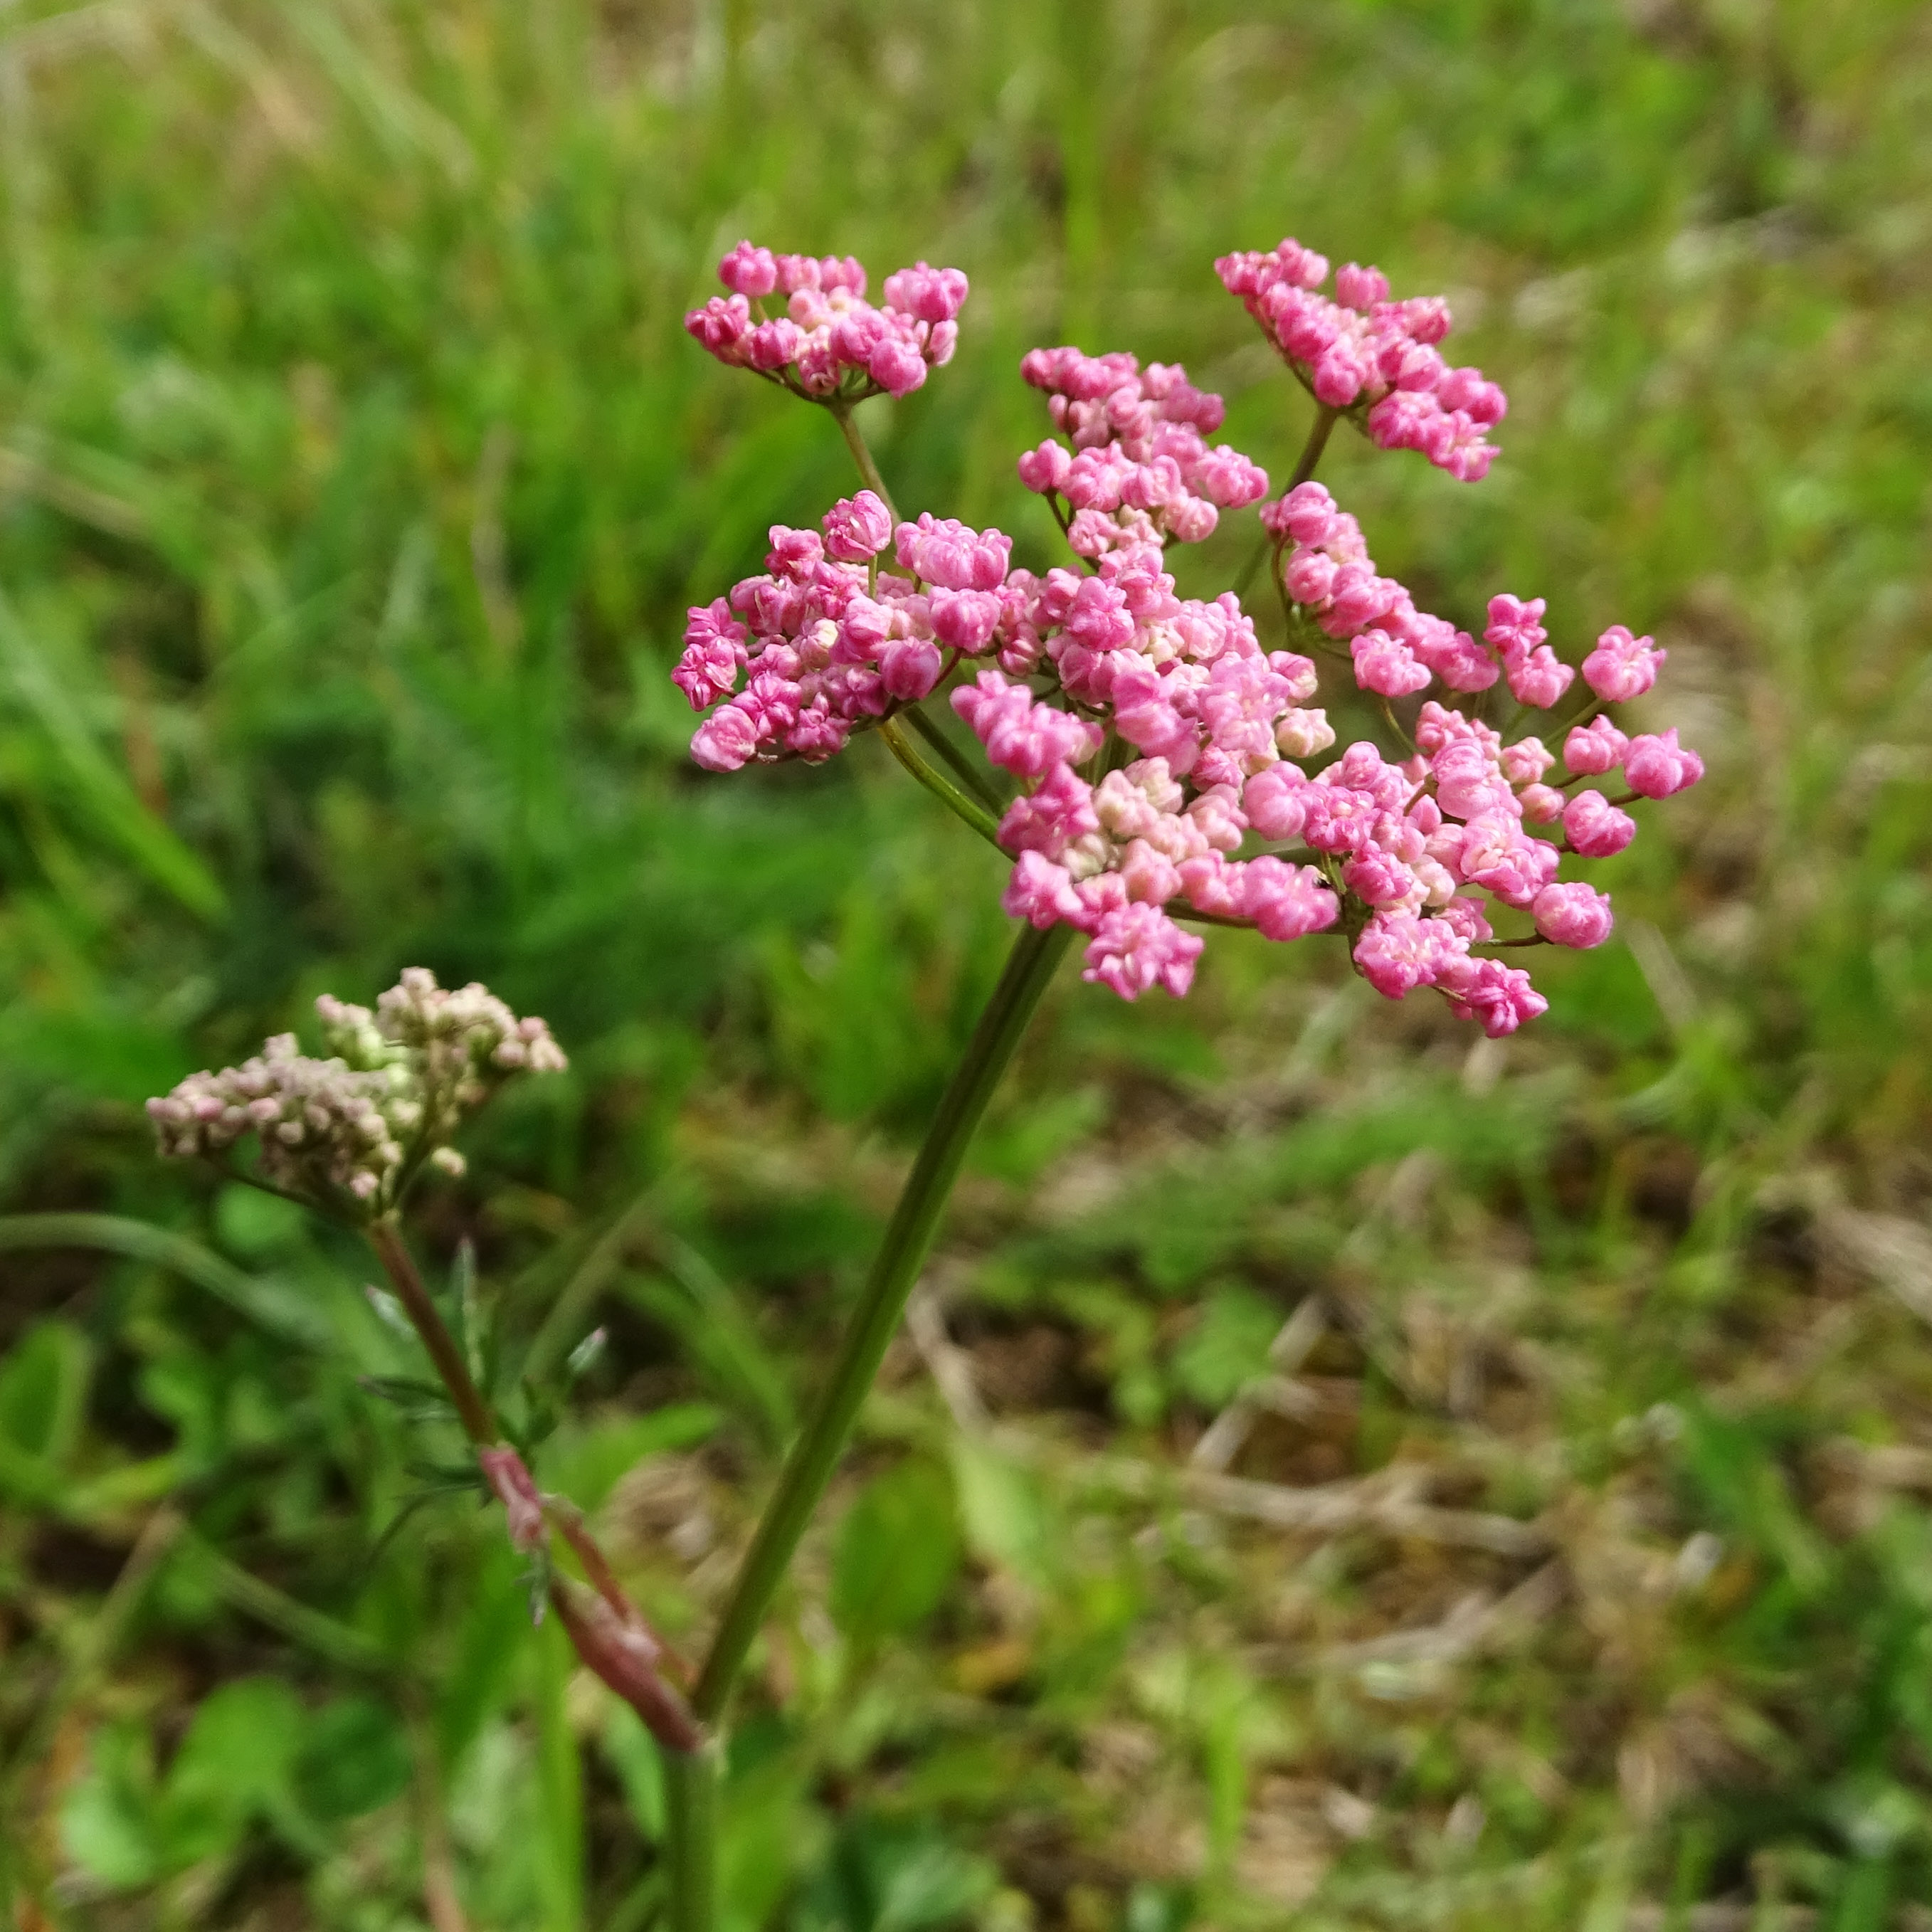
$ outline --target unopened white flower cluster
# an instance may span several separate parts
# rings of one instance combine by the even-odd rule
[[[408,1181],[425,1161],[460,1174],[464,1160],[448,1144],[460,1122],[515,1072],[561,1071],[568,1063],[542,1018],[519,1017],[481,984],[444,990],[426,968],[408,968],[371,1010],[323,995],[316,1002],[329,1058],[304,1056],[294,1034],[276,1035],[242,1066],[190,1075],[168,1094],[146,1102],[164,1156],[220,1158],[250,1132],[260,1136],[259,1178],[313,1205],[357,1220],[371,1219],[394,1207]]]

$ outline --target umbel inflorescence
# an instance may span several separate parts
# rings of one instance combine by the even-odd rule
[[[1394,302],[1378,270],[1346,266],[1325,296],[1328,262],[1294,241],[1216,265],[1321,411],[1299,477],[1271,501],[1265,472],[1214,436],[1224,408],[1174,366],[1061,346],[1029,352],[1020,374],[1046,395],[1054,436],[1018,458],[1019,478],[1051,508],[1072,556],[1042,576],[1012,565],[1010,538],[931,515],[898,521],[873,489],[835,505],[817,530],[774,526],[766,570],[691,616],[675,682],[700,712],[692,755],[713,771],[784,759],[821,760],[944,690],[992,765],[1017,783],[996,833],[1014,863],[1003,904],[1038,928],[1064,922],[1087,935],[1085,976],[1130,1000],[1154,986],[1186,992],[1208,923],[1248,926],[1277,941],[1337,929],[1360,974],[1390,998],[1429,987],[1498,1036],[1546,1010],[1528,974],[1492,948],[1599,944],[1612,926],[1608,896],[1563,868],[1622,850],[1636,830],[1624,806],[1694,784],[1703,767],[1672,730],[1627,735],[1613,710],[1650,690],[1666,653],[1619,626],[1604,632],[1577,670],[1550,646],[1543,600],[1492,596],[1480,639],[1377,571],[1358,523],[1307,476],[1333,422],[1346,416],[1382,448],[1413,449],[1459,480],[1479,481],[1498,452],[1486,436],[1508,406],[1498,386],[1440,354],[1452,318],[1439,297]],[[913,388],[952,352],[966,278],[920,266],[887,279],[887,309],[869,310],[856,262],[772,255],[744,242],[720,268],[732,295],[686,318],[707,349],[844,412],[860,395]],[[1166,548],[1207,537],[1223,513],[1258,502],[1281,633],[1266,644],[1233,592],[1207,602],[1178,596]],[[1345,674],[1381,709],[1389,736],[1337,746],[1322,698],[1324,665]],[[788,315],[758,320],[747,298],[784,292]],[[1492,722],[1484,694],[1508,691]]]
[[[464,1162],[450,1143],[460,1124],[515,1073],[561,1071],[567,1062],[542,1018],[519,1017],[481,984],[444,990],[426,968],[410,968],[370,1010],[322,995],[316,1002],[328,1058],[304,1055],[293,1034],[275,1036],[242,1066],[190,1075],[166,1095],[147,1102],[163,1155],[227,1162],[249,1134],[260,1143],[255,1175],[271,1187],[344,1220],[361,1222],[389,1212],[425,1162],[460,1174]]]

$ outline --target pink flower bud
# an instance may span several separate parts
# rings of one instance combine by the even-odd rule
[[[1120,857],[1118,868],[1130,902],[1161,905],[1181,891],[1183,880],[1173,861],[1143,838],[1130,841]]]
[[[892,534],[892,518],[884,502],[871,490],[862,490],[850,500],[840,500],[822,520],[828,553],[842,562],[866,563],[885,548]]]
[[[1297,603],[1312,606],[1322,604],[1330,594],[1339,566],[1323,550],[1303,548],[1293,552],[1283,572],[1283,580],[1289,597]]]
[[[970,284],[963,272],[954,268],[933,270],[922,260],[912,268],[902,270],[888,277],[884,286],[886,306],[926,322],[935,324],[951,321],[958,314],[968,296]]]
[[[1285,758],[1306,760],[1334,745],[1336,736],[1323,709],[1292,709],[1284,712],[1276,724],[1276,745]]]
[[[1550,884],[1539,892],[1530,907],[1539,933],[1550,942],[1568,947],[1585,949],[1596,946],[1608,937],[1614,925],[1610,897],[1585,884]]]
[[[1554,762],[1554,757],[1538,739],[1529,736],[1502,748],[1497,760],[1504,775],[1513,784],[1521,785],[1538,782]]]
[[[711,637],[688,644],[672,676],[672,680],[684,694],[693,711],[704,711],[735,689],[739,671],[739,656],[726,641]]]
[[[1488,626],[1484,634],[1486,641],[1502,651],[1507,660],[1524,656],[1546,640],[1547,634],[1540,621],[1546,610],[1546,599],[1537,598],[1525,602],[1507,593],[1491,598],[1488,607]]]
[[[1204,946],[1199,936],[1184,931],[1154,905],[1132,903],[1103,915],[1088,947],[1083,979],[1107,986],[1123,999],[1131,1001],[1157,984],[1175,997],[1184,996],[1191,986],[1195,963]]]
[[[1249,780],[1243,791],[1242,808],[1252,827],[1264,838],[1285,842],[1300,836],[1306,817],[1305,793],[1309,782],[1292,766],[1275,765],[1261,772]]]
[[[1348,636],[1378,620],[1394,606],[1402,588],[1391,580],[1378,578],[1366,564],[1346,564],[1335,579],[1329,606],[1322,620],[1322,628],[1333,637]]]
[[[1340,902],[1319,872],[1312,866],[1291,866],[1268,854],[1248,862],[1241,869],[1241,910],[1266,938],[1282,944],[1331,926],[1340,916]]]
[[[1386,277],[1378,269],[1348,263],[1337,272],[1336,279],[1336,298],[1341,305],[1365,312],[1375,304],[1388,300],[1390,290]]]
[[[754,247],[748,239],[742,241],[719,262],[718,277],[728,289],[747,298],[758,298],[772,292],[777,285],[778,272],[774,256],[768,249]]]
[[[1524,658],[1510,665],[1507,674],[1511,691],[1521,704],[1546,709],[1556,704],[1567,690],[1576,675],[1573,668],[1561,662],[1546,645],[1540,645]]]
[[[693,760],[706,770],[721,772],[739,770],[754,756],[760,739],[758,726],[746,710],[736,703],[724,705],[698,728],[691,744]]]
[[[1702,760],[1694,752],[1678,746],[1677,731],[1673,727],[1660,736],[1645,735],[1631,739],[1623,761],[1625,777],[1632,790],[1655,800],[1668,796],[1697,782],[1705,775]]]
[[[1008,851],[1036,850],[1056,859],[1074,842],[1100,830],[1096,792],[1068,766],[1063,764],[1054,767],[1032,794],[1015,800],[1007,809],[998,830],[999,842]],[[1108,783],[1123,790],[1131,790],[1120,773],[1109,774]],[[1108,826],[1118,835],[1128,829],[1116,823]],[[1153,815],[1143,796],[1141,804]]]
[[[1009,685],[998,671],[981,670],[974,684],[952,692],[952,706],[980,740],[990,761],[1024,778],[1042,778],[1056,764],[1078,763],[1092,756],[1103,740],[1099,728],[1044,704],[1036,704],[1024,685]]]
[[[1494,938],[1493,931],[1484,913],[1482,902],[1470,896],[1453,896],[1440,908],[1439,920],[1468,942],[1488,941]]]
[[[1269,482],[1265,472],[1228,445],[1220,446],[1197,464],[1189,482],[1194,490],[1222,508],[1240,508],[1262,500],[1267,494]]]
[[[748,302],[742,296],[734,296],[728,299],[713,296],[703,308],[688,312],[685,317],[686,329],[712,355],[730,364],[743,360],[745,343],[752,328]]]
[[[1400,859],[1372,845],[1352,856],[1343,866],[1342,879],[1349,891],[1367,905],[1378,909],[1402,907],[1413,910],[1422,896],[1414,874]]]
[[[1563,756],[1567,769],[1577,775],[1600,775],[1614,769],[1622,763],[1630,742],[1606,716],[1600,716],[1587,724],[1573,728],[1565,740]]]
[[[775,257],[778,290],[788,296],[800,290],[818,290],[820,285],[820,266],[817,259],[807,256],[789,254]]]
[[[1474,974],[1456,990],[1458,996],[1452,1000],[1452,1010],[1460,1018],[1476,1018],[1491,1038],[1504,1036],[1516,1030],[1522,1024],[1547,1010],[1547,1000],[1533,988],[1526,971],[1505,967],[1492,958],[1478,962]]]
[[[1017,466],[1020,481],[1030,490],[1042,494],[1064,488],[1072,464],[1072,457],[1063,445],[1050,439],[1019,457]]]
[[[1176,541],[1186,543],[1203,542],[1213,533],[1218,524],[1218,513],[1214,504],[1202,498],[1187,498],[1167,512],[1165,521],[1169,534]]]
[[[800,584],[808,580],[825,554],[822,538],[818,532],[778,525],[770,527],[768,537],[771,547],[766,560],[767,569],[776,576],[783,576]]]
[[[1652,688],[1666,653],[1655,648],[1650,637],[1634,638],[1626,627],[1616,625],[1601,634],[1596,648],[1584,659],[1582,674],[1591,688],[1606,701],[1622,702],[1644,694]]]
[[[1512,813],[1499,811],[1484,814],[1466,826],[1457,866],[1464,882],[1484,886],[1504,904],[1526,908],[1552,879],[1561,858],[1556,846],[1526,836]]]
[[[1587,789],[1572,798],[1562,814],[1564,833],[1572,849],[1583,857],[1605,858],[1622,850],[1633,839],[1637,826],[1630,814],[1612,806],[1601,792]]]
[[[1312,371],[1311,386],[1318,400],[1330,407],[1346,408],[1354,402],[1366,380],[1366,373],[1359,358],[1346,345],[1338,342],[1322,354]]]
[[[1357,682],[1360,688],[1390,698],[1409,695],[1426,687],[1432,675],[1404,644],[1399,644],[1381,630],[1370,630],[1356,637],[1350,645]]]
[[[934,590],[930,600],[934,634],[942,645],[973,656],[980,653],[992,639],[1003,614],[1000,597],[993,592]]]
[[[1232,789],[1217,786],[1203,792],[1186,807],[1186,814],[1210,848],[1228,854],[1238,849],[1248,824]]]
[[[938,645],[926,639],[909,638],[889,640],[880,650],[878,658],[880,673],[887,693],[901,702],[916,702],[928,694],[938,682],[943,662]]]
[[[1022,850],[1002,896],[1002,908],[1009,916],[1022,918],[1042,931],[1056,923],[1078,923],[1083,914],[1083,903],[1074,892],[1067,869],[1051,861],[1037,850]]]
[[[1127,606],[1125,592],[1118,585],[1097,577],[1082,578],[1063,622],[1067,634],[1094,652],[1106,652],[1124,648],[1133,643],[1135,624]]]
[[[746,358],[752,368],[773,372],[796,361],[806,340],[799,326],[786,316],[761,324],[752,329],[745,344]]]
[[[838,362],[850,368],[868,368],[872,358],[889,334],[886,321],[878,310],[868,307],[844,312],[831,326],[830,350]]]
[[[868,371],[872,380],[896,398],[902,398],[920,387],[926,380],[927,364],[916,346],[900,338],[890,337],[881,341],[868,362]]]
[[[1378,911],[1369,920],[1357,940],[1353,952],[1354,961],[1365,979],[1385,998],[1400,1000],[1419,986],[1433,985],[1453,964],[1467,959],[1467,941],[1449,920],[1421,919],[1410,910]]]

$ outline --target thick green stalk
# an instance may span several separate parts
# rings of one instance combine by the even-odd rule
[[[975,1129],[1073,934],[1058,925],[1042,932],[1029,926],[1022,932],[930,1126],[850,1320],[836,1362],[807,1426],[793,1450],[747,1552],[692,1701],[694,1715],[707,1724],[718,1717],[812,1514],[824,1492],[897,1325]]]
[[[670,1932],[713,1932],[716,1922],[717,1773],[714,1747],[706,1746],[690,1753],[665,1748],[660,1752],[664,1780],[670,1898]]]
[[[990,783],[983,766],[976,769],[920,706],[915,704],[899,714],[948,766],[967,791],[997,816],[1005,809],[1005,803]]]
[[[902,720],[903,715],[886,719],[878,728],[879,734],[899,764],[915,779],[982,837],[998,845],[998,820],[985,806],[965,792],[946,775],[921,758]]]

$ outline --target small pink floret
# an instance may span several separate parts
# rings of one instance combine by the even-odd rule
[[[1653,800],[1669,796],[1699,782],[1704,775],[1704,762],[1695,752],[1680,746],[1674,727],[1660,735],[1644,735],[1631,739],[1623,762],[1626,780],[1633,790]]]
[[[1087,949],[1083,979],[1105,985],[1124,1000],[1132,1001],[1158,984],[1174,997],[1184,997],[1191,987],[1196,962],[1204,948],[1202,938],[1181,928],[1154,905],[1132,902],[1102,915]]]
[[[1612,806],[1600,791],[1587,789],[1573,797],[1563,813],[1564,830],[1571,848],[1580,856],[1594,859],[1612,856],[1626,848],[1636,833],[1636,822],[1628,814]]]
[[[1596,648],[1585,658],[1582,670],[1586,682],[1598,695],[1609,702],[1624,702],[1649,691],[1667,654],[1655,647],[1650,637],[1635,638],[1625,626],[1615,626],[1600,634]]]
[[[1530,908],[1539,934],[1551,942],[1567,947],[1586,949],[1600,944],[1610,934],[1614,923],[1610,896],[1583,883],[1565,883],[1547,886],[1537,896]]]

